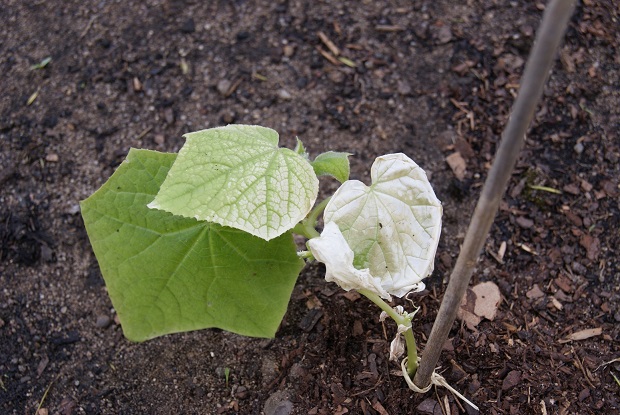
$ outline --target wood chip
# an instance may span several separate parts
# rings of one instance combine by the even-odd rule
[[[396,32],[405,30],[402,26],[394,25],[378,25],[374,28],[378,31],[383,32]]]
[[[551,297],[551,301],[553,305],[557,310],[561,311],[563,308],[562,304],[554,297]]]
[[[301,320],[297,326],[306,332],[310,332],[319,321],[323,315],[323,310],[314,308],[310,310]]]
[[[43,355],[43,356],[37,367],[37,377],[39,377],[42,375],[46,368],[49,362],[49,359],[47,355]]]
[[[531,219],[527,218],[523,216],[518,216],[520,217],[517,217],[516,221],[519,226],[525,229],[529,229],[530,228],[534,225],[534,221]]]
[[[446,161],[449,166],[458,180],[461,181],[464,179],[466,170],[466,162],[459,152],[455,152],[450,155],[446,157]]]
[[[319,308],[323,307],[321,302],[316,295],[312,294],[308,297],[308,298],[306,302],[306,306],[309,310],[312,309]]]
[[[503,258],[506,252],[507,247],[507,243],[506,241],[502,241],[498,250],[497,255],[501,261]]]
[[[597,327],[599,328],[585,329],[571,334],[558,342],[562,343],[566,343],[572,341],[578,341],[601,335],[602,333],[602,327]]]
[[[526,292],[526,297],[530,299],[537,299],[545,296],[544,292],[542,291],[538,285],[539,284],[534,284],[530,290]]]
[[[377,402],[373,403],[372,408],[376,410],[381,415],[389,415],[388,411],[383,407],[379,401],[375,401]]]
[[[572,293],[574,292],[574,288],[569,279],[563,275],[560,275],[560,276],[553,280],[555,285],[562,290],[567,293]]]
[[[508,373],[504,379],[502,383],[502,391],[506,391],[516,386],[521,382],[522,374],[521,372],[517,370],[513,370]]]
[[[600,241],[597,237],[593,237],[588,234],[584,234],[580,239],[580,245],[586,249],[588,259],[592,260],[596,260],[598,258],[600,249]]]
[[[143,86],[139,78],[135,77],[134,77],[132,81],[133,88],[135,92],[139,92],[143,90]]]
[[[353,290],[352,290],[344,293],[343,296],[349,300],[349,301],[354,302],[361,298],[361,296],[357,291]]]

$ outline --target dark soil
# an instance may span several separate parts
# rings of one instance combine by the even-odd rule
[[[378,322],[378,308],[325,282],[321,265],[309,265],[300,277],[287,314],[275,340],[249,339],[213,329],[169,336],[134,345],[123,338],[80,218],[78,203],[105,182],[132,146],[177,152],[186,132],[232,123],[260,124],[278,130],[282,146],[293,147],[298,135],[313,155],[326,150],[352,151],[353,177],[368,181],[368,168],[377,155],[404,151],[426,169],[445,208],[444,230],[435,272],[427,281],[428,290],[414,299],[421,307],[415,331],[422,352],[472,211],[517,90],[520,76],[544,7],[543,2],[494,0],[455,2],[446,0],[309,2],[163,0],[137,1],[68,1],[3,0],[0,15],[0,414],[43,414],[275,414],[352,414],[470,414],[442,387],[420,396],[412,393],[387,357],[395,326]],[[604,364],[620,357],[620,165],[620,52],[619,9],[615,0],[584,0],[577,8],[518,165],[472,282],[494,281],[504,297],[494,321],[483,320],[474,330],[455,323],[438,371],[488,414],[620,414],[620,362]],[[330,51],[317,34],[322,31],[356,67],[323,56]],[[445,159],[458,151],[467,169],[458,179]],[[598,329],[591,338],[569,341],[566,337],[585,329]],[[43,68],[30,68],[49,56],[53,60]],[[323,190],[332,191],[336,184],[330,181]]]

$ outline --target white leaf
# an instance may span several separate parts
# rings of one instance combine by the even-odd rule
[[[397,332],[396,336],[390,345],[390,350],[389,361],[396,361],[404,354],[405,350],[405,346],[401,334]]]
[[[341,233],[336,224],[332,222],[326,225],[320,237],[314,238],[308,241],[308,246],[316,259],[326,264],[326,281],[331,282],[335,282],[342,288],[347,291],[352,290],[367,289],[386,299],[391,300],[390,295],[382,288],[380,279],[372,276],[368,269],[357,270],[353,265],[354,254]]]
[[[442,209],[441,202],[437,199],[424,171],[405,154],[387,154],[376,159],[371,170],[372,185],[369,187],[358,181],[352,180],[345,182],[333,196],[326,208],[324,218],[327,227],[332,223],[336,224],[354,255],[353,265],[355,269],[368,271],[374,280],[379,279],[381,287],[390,294],[400,297],[413,290],[420,291],[425,287],[421,281],[433,271],[434,259],[440,234]],[[329,255],[336,255],[336,251],[332,251]]]

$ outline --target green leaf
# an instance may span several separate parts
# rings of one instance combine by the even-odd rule
[[[341,183],[343,183],[348,180],[350,172],[350,167],[348,158],[351,154],[349,153],[328,151],[317,156],[311,164],[317,176],[328,175],[334,177]]]
[[[242,231],[178,216],[159,210],[149,209],[147,205],[157,193],[177,155],[132,149],[126,159],[112,176],[97,192],[81,203],[84,222],[113,304],[118,314],[126,337],[134,341],[143,341],[163,334],[215,327],[247,336],[273,337],[286,310],[294,284],[303,264],[296,254],[296,247],[289,232],[268,242]]]
[[[159,192],[149,207],[164,210],[177,215],[213,222],[239,229],[267,240],[274,238],[293,228],[312,208],[318,193],[318,181],[310,164],[304,157],[289,149],[278,148],[278,134],[273,130],[258,126],[230,125],[186,134],[187,139]]]
[[[294,149],[294,152],[306,158],[308,157],[308,155],[302,141],[297,137],[296,141],[296,145]]]
[[[410,291],[423,289],[422,279],[428,276],[433,271],[434,258],[440,236],[442,208],[440,202],[436,197],[424,171],[408,157],[401,153],[382,156],[376,159],[371,169],[372,186],[368,187],[357,180],[346,181],[335,193],[325,209],[324,216],[325,223],[335,222],[354,254],[353,265],[357,270],[369,270],[372,277],[381,279],[381,287],[390,294],[401,297]],[[336,262],[338,269],[331,270],[333,275],[346,274],[344,278],[351,275],[350,269],[346,268],[341,258],[331,258],[337,255],[329,253],[335,250],[328,248],[338,239],[330,238],[326,240],[323,257]]]
[[[43,59],[43,60],[36,64],[32,65],[31,65],[30,69],[32,70],[41,69],[45,68],[52,60],[52,58],[51,57],[47,57]]]

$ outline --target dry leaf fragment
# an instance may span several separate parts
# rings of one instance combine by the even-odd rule
[[[38,87],[37,90],[32,94],[31,94],[26,103],[27,106],[31,105],[37,98],[39,94],[40,89]]]
[[[593,237],[588,234],[584,234],[580,239],[580,245],[586,249],[588,259],[592,260],[596,260],[599,254],[600,248],[600,241],[597,237]]]
[[[383,407],[379,401],[376,401],[372,406],[372,408],[376,410],[381,415],[389,415],[389,414],[385,408]]]
[[[484,282],[473,287],[473,290],[476,295],[476,301],[474,311],[475,314],[481,317],[487,318],[489,320],[494,320],[501,299],[501,295],[498,286],[492,282]]]
[[[597,327],[599,328],[586,329],[570,334],[566,338],[559,341],[561,343],[566,343],[572,341],[576,341],[583,340],[603,334],[602,333],[602,327]]]
[[[562,304],[554,297],[551,297],[551,301],[553,305],[556,309],[561,311],[563,308]]]
[[[526,292],[526,297],[530,299],[535,299],[543,297],[545,295],[538,285],[539,284],[534,284],[530,290]]]
[[[465,322],[469,329],[474,330],[477,325],[481,322],[482,318],[486,318],[491,321],[495,318],[498,307],[501,301],[501,295],[499,289],[495,283],[491,282],[483,282],[466,291],[467,293],[458,312],[458,317]]]
[[[497,255],[500,259],[501,260],[503,260],[503,258],[506,252],[507,246],[507,245],[506,241],[502,241],[499,248]]]
[[[321,308],[322,307],[322,303],[316,295],[312,294],[308,297],[308,298],[306,302],[306,307],[309,309]]]
[[[458,180],[461,181],[464,179],[466,170],[466,163],[464,159],[459,152],[456,152],[446,157],[446,161]]]

